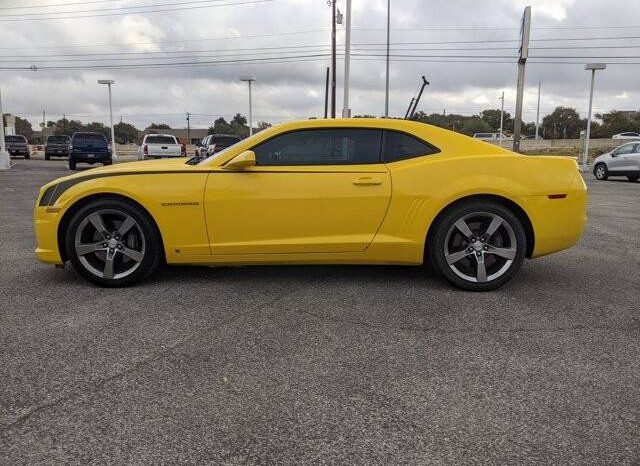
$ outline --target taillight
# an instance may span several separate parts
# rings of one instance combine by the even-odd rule
[[[186,149],[186,145],[185,143],[181,143],[181,154],[182,156],[186,156],[187,153]]]
[[[148,146],[145,144],[143,148],[143,151],[144,155],[148,155]]]

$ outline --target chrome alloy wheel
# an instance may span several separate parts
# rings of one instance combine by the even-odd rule
[[[510,267],[516,256],[517,244],[515,232],[510,224],[498,214],[487,212],[475,212],[463,216],[450,227],[445,238],[444,247],[444,253],[447,264],[455,274],[466,281],[479,283],[492,281],[504,275]]]
[[[128,276],[138,269],[144,258],[145,252],[145,240],[141,227],[133,217],[123,212],[113,209],[102,209],[93,212],[81,221],[76,231],[74,244],[76,253],[81,264],[91,273],[101,278],[108,279],[120,279]]]

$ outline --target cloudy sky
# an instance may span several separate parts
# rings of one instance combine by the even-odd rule
[[[5,111],[28,118],[36,125],[46,110],[48,120],[66,116],[85,121],[108,121],[105,89],[95,84],[98,78],[114,78],[114,117],[143,127],[153,121],[184,127],[186,111],[193,113],[192,126],[207,127],[218,115],[228,118],[236,112],[248,113],[247,85],[238,80],[239,75],[254,74],[254,121],[275,122],[324,114],[324,72],[330,61],[330,6],[323,0],[15,0],[0,0],[0,83]],[[586,114],[589,79],[584,62],[607,62],[608,68],[597,76],[594,110],[640,110],[640,2],[636,0],[446,0],[392,0],[391,33],[392,45],[390,115],[402,116],[424,73],[431,83],[419,107],[422,111],[471,114],[490,107],[497,108],[500,92],[505,91],[505,108],[513,114],[520,17],[525,6],[532,5],[532,48],[526,74],[525,120],[534,121],[538,82],[542,82],[542,115],[559,105],[571,106]],[[384,114],[386,0],[353,0],[351,107],[354,114]],[[342,108],[343,60],[339,55],[337,109]],[[344,30],[339,26],[338,53],[344,50]],[[337,7],[344,13],[346,0],[338,0]]]

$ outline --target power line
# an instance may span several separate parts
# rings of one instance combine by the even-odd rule
[[[188,5],[193,4],[226,1],[224,0],[189,0],[191,1],[186,1],[158,4],[152,4],[132,6],[125,6],[114,8],[108,8],[72,11],[58,11],[50,12],[28,13],[2,14],[0,18],[11,17],[21,17],[44,16],[68,14],[104,12],[128,10],[144,8],[152,8],[170,6]],[[76,5],[82,4],[84,3],[76,3]],[[47,8],[50,6],[42,6]]]
[[[229,3],[209,5],[204,5],[188,6],[176,8],[164,8],[152,10],[131,12],[105,13],[85,15],[79,15],[59,17],[33,18],[23,18],[3,19],[0,16],[0,22],[11,22],[34,21],[64,20],[68,19],[100,17],[117,16],[132,14],[143,14],[189,10],[230,6],[234,6],[270,2],[275,0],[248,0],[232,2],[229,0],[214,0],[217,1],[229,1]]]

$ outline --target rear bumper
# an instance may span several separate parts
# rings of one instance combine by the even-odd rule
[[[96,153],[92,156],[90,156],[86,153],[77,153],[71,152],[69,155],[70,160],[77,162],[96,163],[107,161],[111,161],[112,157],[111,153]]]
[[[29,155],[30,153],[29,149],[27,148],[8,148],[7,146],[7,152],[11,155]]]
[[[523,199],[523,203],[531,221],[535,237],[535,242],[532,257],[538,257],[569,248],[574,245],[581,239],[587,219],[587,191],[585,183],[580,174],[577,173],[569,189],[561,193],[567,196],[563,198],[549,198],[549,196],[530,196]]]

